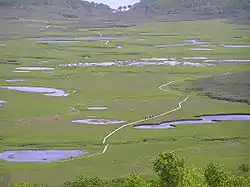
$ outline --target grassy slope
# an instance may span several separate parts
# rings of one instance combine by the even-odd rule
[[[7,47],[0,47],[0,61],[17,60],[21,62],[21,66],[41,66],[38,62],[39,58],[56,60],[41,65],[56,68],[53,74],[45,74],[37,72],[19,74],[11,71],[20,66],[0,64],[0,85],[9,85],[4,80],[9,79],[25,78],[29,81],[22,83],[12,83],[12,85],[21,85],[53,87],[64,89],[72,93],[70,97],[64,98],[47,97],[42,94],[24,93],[0,89],[0,99],[8,101],[0,112],[0,138],[0,150],[13,149],[85,149],[92,153],[96,153],[102,150],[101,142],[103,137],[117,127],[116,125],[96,126],[80,124],[72,124],[71,120],[84,118],[90,115],[129,121],[137,120],[149,115],[161,113],[177,107],[177,103],[186,96],[184,89],[189,82],[201,76],[219,75],[226,72],[241,71],[249,69],[249,65],[234,64],[207,68],[181,67],[144,67],[80,68],[66,69],[58,67],[57,64],[79,61],[89,61],[83,58],[88,54],[92,57],[91,61],[104,61],[134,59],[149,57],[166,57],[203,56],[213,59],[250,59],[246,49],[225,49],[217,46],[214,51],[189,51],[189,47],[172,47],[164,49],[152,48],[152,45],[160,44],[183,43],[183,39],[196,39],[212,41],[213,43],[250,44],[248,30],[236,30],[236,28],[249,28],[245,26],[230,25],[216,21],[190,22],[159,24],[147,24],[136,27],[123,29],[101,29],[104,35],[117,34],[131,39],[127,41],[112,42],[106,47],[103,42],[81,42],[73,45],[39,44],[27,39],[16,41],[6,41]],[[84,157],[77,160],[63,163],[37,164],[0,162],[11,175],[11,182],[26,181],[51,184],[56,186],[80,174],[108,176],[108,177],[125,175],[133,171],[139,171],[146,177],[152,177],[151,164],[153,155],[162,151],[176,150],[180,155],[184,155],[187,159],[188,164],[202,167],[212,160],[223,161],[228,168],[235,169],[242,163],[249,164],[249,122],[239,122],[226,122],[210,125],[188,125],[166,130],[136,130],[130,127],[124,129],[113,136],[108,141],[111,146],[105,155],[90,158]],[[210,113],[249,113],[249,105],[244,104],[213,100],[203,96],[199,96],[191,91],[189,101],[185,103],[183,109],[165,117],[149,122],[150,123],[166,120],[175,120]],[[97,36],[98,34],[87,29],[80,29],[76,32],[41,33],[40,36],[58,35],[63,36]],[[84,106],[109,106],[107,111],[91,111],[73,112],[67,108],[77,104]],[[158,86],[172,80],[187,80],[172,85],[173,92],[167,93],[159,91]],[[147,33],[144,41],[137,40],[142,32]],[[38,121],[34,120],[28,121],[23,119],[34,119],[42,116],[43,120]],[[57,119],[53,117],[57,114],[68,114]],[[116,48],[116,44],[122,44],[126,47],[122,49]],[[166,34],[171,36],[149,36],[156,33],[160,35]],[[57,52],[50,49],[59,49],[64,52]],[[235,39],[236,34],[244,37]],[[73,90],[77,90],[77,94],[72,94]],[[235,138],[239,138],[234,141],[227,141]]]
[[[207,78],[201,79],[194,82],[194,86],[198,93],[202,95],[208,96],[212,98],[216,98],[220,99],[225,100],[240,102],[245,102],[249,104],[250,102],[250,87],[249,89],[250,84],[249,82],[250,72],[249,72],[243,71],[245,72],[230,72],[226,73],[222,76],[218,76]]]

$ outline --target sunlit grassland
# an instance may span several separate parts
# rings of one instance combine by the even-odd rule
[[[228,24],[217,20],[211,21],[168,23],[151,23],[128,28],[86,29],[79,29],[74,32],[48,32],[38,33],[37,36],[101,37],[96,32],[101,32],[105,36],[115,36],[129,38],[123,41],[111,41],[106,46],[104,41],[85,41],[63,44],[42,44],[30,39],[3,41],[8,46],[0,48],[0,85],[38,86],[62,89],[71,94],[67,97],[48,97],[41,93],[31,93],[11,91],[0,88],[0,99],[8,101],[0,110],[0,150],[19,149],[75,149],[86,150],[91,154],[102,152],[103,147],[102,142],[104,137],[120,125],[96,125],[74,124],[70,121],[77,119],[84,119],[90,116],[123,120],[130,122],[152,115],[160,114],[178,107],[178,103],[187,96],[190,97],[182,109],[163,117],[145,123],[153,123],[182,119],[188,119],[198,115],[228,113],[250,113],[249,105],[242,103],[233,103],[225,101],[220,101],[199,95],[191,90],[187,90],[193,81],[203,76],[220,75],[227,72],[250,70],[249,64],[219,64],[215,67],[154,66],[134,67],[82,67],[66,68],[58,65],[79,62],[108,62],[116,60],[127,60],[156,57],[174,57],[178,59],[185,57],[206,57],[210,59],[250,59],[249,48],[225,48],[220,46],[212,47],[214,51],[189,51],[193,46],[158,48],[154,45],[184,43],[184,40],[193,39],[200,41],[207,41],[213,44],[239,44],[250,45],[248,26]],[[249,121],[229,121],[212,124],[178,126],[174,129],[158,130],[136,130],[131,127],[127,127],[113,135],[108,141],[110,147],[105,154],[89,158],[85,156],[73,161],[49,163],[20,163],[0,162],[11,175],[11,182],[26,181],[51,184],[57,186],[78,175],[123,176],[133,171],[137,171],[147,178],[152,178],[151,162],[154,155],[160,152],[174,150],[185,157],[188,164],[203,167],[210,161],[223,161],[226,166],[235,171],[241,163],[250,164],[249,153],[249,134],[250,130]],[[14,73],[15,68],[24,66],[39,66],[54,67],[53,73],[45,74],[40,71],[25,73]],[[173,80],[178,81],[167,87],[172,92],[163,92],[157,87]],[[98,111],[92,111],[85,109],[89,106],[107,106],[108,110]],[[6,79],[25,79],[27,82],[15,83],[6,83]],[[80,111],[71,111],[70,106],[80,106]],[[21,64],[17,65],[11,64],[14,59]],[[118,49],[116,45],[124,45],[123,49]],[[49,62],[39,62],[44,59]],[[137,40],[142,37],[146,40]],[[196,62],[203,63],[200,59]]]

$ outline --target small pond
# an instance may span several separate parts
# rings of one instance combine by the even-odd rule
[[[86,41],[99,41],[116,40],[127,40],[127,38],[123,38],[109,37],[81,37],[77,38],[65,37],[42,37],[38,38],[33,38],[32,40],[38,41],[41,42],[67,42],[65,43],[69,42]]]
[[[12,72],[21,73],[27,73],[32,71],[14,71]]]
[[[203,60],[203,62],[210,62],[225,63],[246,63],[250,62],[250,60]]]
[[[125,121],[119,120],[108,119],[92,118],[93,119],[89,118],[91,119],[75,120],[71,121],[74,123],[90,124],[93,125],[99,125],[114,124],[120,124],[125,123]]]
[[[211,51],[215,49],[207,48],[192,48],[189,50],[194,51]]]
[[[250,45],[233,45],[227,44],[229,45],[220,45],[226,48],[250,48]]]
[[[5,160],[11,162],[52,162],[64,159],[68,159],[70,158],[82,156],[88,153],[89,152],[77,150],[13,150],[11,151],[7,151],[0,153],[0,159]]]
[[[10,90],[12,90],[24,92],[42,93],[45,93],[46,96],[68,96],[69,94],[62,90],[53,88],[36,87],[19,86],[0,86],[0,88],[6,88]]]
[[[6,103],[6,101],[2,100],[0,100],[0,107],[3,106],[4,103]]]
[[[205,60],[209,58],[205,57],[184,57],[181,59],[186,60]]]
[[[201,42],[194,40],[184,40],[185,43],[175,44],[169,44],[157,45],[154,47],[158,48],[173,47],[187,46],[200,45],[207,45],[210,43],[206,42]]]
[[[50,70],[54,70],[54,68],[46,67],[19,67],[21,68],[16,68],[16,70],[20,70],[23,71],[21,70],[28,71],[39,71]]]
[[[187,120],[189,119],[179,120],[175,121],[163,122],[159,124],[154,124],[138,125],[134,126],[134,128],[139,129],[164,129],[175,128],[176,124],[177,126],[180,125],[197,124],[201,124],[216,123],[220,121],[241,121],[250,120],[250,114],[221,114],[219,115],[213,115],[195,116],[199,119]]]
[[[106,110],[108,108],[106,107],[101,106],[98,106],[94,107],[89,107],[86,109],[91,110]]]
[[[26,80],[22,79],[13,79],[11,80],[6,80],[6,82],[11,82],[9,83],[16,82],[24,82]]]
[[[194,44],[195,45],[206,45],[209,43],[207,42],[199,42],[195,40],[185,40],[185,42]]]

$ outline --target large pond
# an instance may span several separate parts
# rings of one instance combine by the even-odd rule
[[[152,124],[138,125],[134,126],[134,128],[139,129],[163,129],[176,128],[174,127],[179,125],[198,124],[204,124],[215,123],[221,121],[241,121],[250,120],[250,114],[222,114],[218,115],[211,115],[197,116],[198,119],[186,120],[188,119],[174,121],[164,122],[163,122],[159,124]]]
[[[45,93],[46,96],[68,96],[69,94],[62,90],[53,88],[36,87],[19,86],[0,86],[0,88],[5,88],[11,90],[19,91],[24,92],[43,93]]]
[[[10,150],[12,151],[7,151],[0,153],[0,159],[5,160],[11,162],[50,162],[77,157],[82,156],[88,153],[89,152],[77,150]]]

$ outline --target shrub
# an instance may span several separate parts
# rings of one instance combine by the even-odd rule
[[[23,182],[19,183],[16,184],[10,186],[12,187],[49,187],[47,185],[43,185],[33,184],[26,182]]]
[[[211,162],[207,167],[205,171],[205,178],[208,185],[212,187],[224,187],[235,186],[239,186],[243,187],[244,186],[248,186],[247,184],[248,182],[246,178],[241,176],[238,176],[228,171],[226,171],[222,165],[217,163]]]
[[[249,170],[249,166],[246,164],[241,164],[238,169],[241,171],[246,172],[250,171]]]

